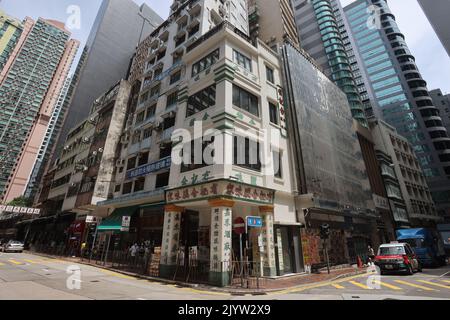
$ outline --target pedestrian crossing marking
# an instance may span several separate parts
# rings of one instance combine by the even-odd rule
[[[392,285],[388,283],[382,282],[377,280],[373,280],[373,282],[382,285],[380,286],[384,286],[393,290],[403,290],[402,288]]]
[[[434,283],[429,281],[423,280],[416,280],[422,283],[428,284],[429,285],[436,286],[441,288],[450,289],[450,286],[444,285],[438,283]]]
[[[346,288],[338,284],[332,284],[333,287],[337,289],[344,289]]]
[[[10,259],[8,260],[11,264],[12,263],[16,265],[23,265],[23,263],[16,260]]]
[[[370,289],[369,287],[363,284],[359,283],[355,281],[349,281],[349,283],[350,283],[361,288],[366,289]]]
[[[393,280],[396,282],[405,285],[421,289],[427,291],[436,291],[438,290],[434,289],[419,285],[400,280]]]

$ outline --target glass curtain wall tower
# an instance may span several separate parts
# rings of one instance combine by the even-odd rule
[[[405,41],[405,37],[398,28],[396,21],[385,0],[358,0],[344,8],[347,28],[373,107],[372,112],[376,117],[384,120],[396,128],[400,134],[406,137],[413,146],[425,175],[438,209],[441,215],[450,215],[450,162],[448,156],[450,152],[450,138],[442,122],[439,112],[428,92],[427,84],[420,74],[414,58]]]

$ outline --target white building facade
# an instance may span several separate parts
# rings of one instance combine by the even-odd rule
[[[209,284],[225,285],[229,283],[229,277],[241,255],[239,235],[233,231],[233,225],[238,218],[257,217],[262,219],[262,226],[249,229],[248,236],[243,239],[243,254],[251,263],[253,271],[263,276],[273,276],[302,271],[300,229],[295,208],[291,150],[287,137],[280,62],[278,56],[262,42],[252,45],[248,35],[248,17],[246,1],[229,1],[199,0],[186,2],[174,1],[170,18],[153,33],[138,104],[133,115],[129,117],[121,141],[120,154],[116,164],[115,185],[112,199],[98,203],[112,211],[132,216],[132,220],[149,218],[153,211],[164,211],[160,225],[149,225],[146,231],[139,227],[138,237],[145,241],[147,234],[161,249],[160,276],[172,277],[181,269],[204,264]],[[106,220],[102,228],[108,229]]]

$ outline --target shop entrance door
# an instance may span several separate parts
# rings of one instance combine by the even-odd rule
[[[290,274],[295,272],[295,264],[294,247],[291,229],[289,226],[276,226],[275,229],[275,240],[274,238],[276,244],[275,249],[275,254],[277,269],[277,274],[280,275]]]
[[[180,233],[179,250],[177,256],[177,264],[175,276],[176,279],[182,281],[188,281],[190,274],[191,268],[197,264],[198,254],[198,244],[199,222],[199,213],[195,211],[188,210],[183,213],[181,218]]]

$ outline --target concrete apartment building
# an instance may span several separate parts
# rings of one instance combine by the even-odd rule
[[[448,15],[450,11],[450,2],[446,0],[418,0],[419,3],[428,19],[435,31],[441,42],[450,57],[450,24],[448,20]]]
[[[24,23],[12,17],[8,16],[5,12],[0,9],[0,71],[2,71],[4,66],[13,52],[20,37],[23,31],[24,27]]]
[[[450,168],[446,158],[440,159],[444,155],[449,153],[450,139],[437,109],[426,87],[427,83],[423,79],[417,67],[414,57],[409,50],[404,36],[398,28],[393,15],[385,0],[358,0],[343,8],[348,34],[371,102],[372,112],[376,118],[382,119],[396,128],[399,134],[407,138],[413,146],[422,168],[426,177],[438,210],[441,216],[448,215],[450,197],[448,195],[450,184],[448,177]],[[380,21],[372,25],[367,23],[373,11]]]
[[[63,127],[59,136],[54,153],[53,160],[61,151],[69,130],[89,116],[90,108],[96,99],[113,86],[121,79],[125,79],[130,66],[130,61],[138,44],[163,21],[152,9],[145,4],[139,6],[132,0],[103,0],[87,41],[79,64],[75,81],[73,94],[69,97],[70,104]]]
[[[250,36],[255,42],[257,37],[258,38],[265,42],[269,47],[276,49],[277,44],[282,44],[286,39],[297,47],[300,47],[299,38],[295,22],[292,8],[290,4],[290,0],[248,0],[249,16]]]
[[[403,199],[406,205],[406,211],[408,218],[410,227],[435,227],[437,222],[443,220],[438,214],[429,189],[427,183],[426,179],[412,145],[407,139],[397,133],[396,129],[388,124],[380,120],[370,122],[371,131],[375,141],[376,149],[388,155],[392,161],[393,166],[389,166],[381,165],[382,173],[385,178],[385,184],[389,197],[399,200]],[[393,212],[396,221],[406,220],[404,211],[394,204]],[[391,183],[389,179],[397,179],[398,185]]]
[[[86,216],[94,213],[97,217],[105,217],[109,214],[107,208],[97,208],[97,202],[106,200],[113,191],[112,176],[116,167],[116,151],[120,142],[120,136],[125,123],[131,87],[126,80],[122,80],[101,96],[97,98],[95,103],[91,107],[91,112],[88,118],[80,123],[70,131],[62,152],[55,164],[44,177],[44,182],[37,205],[42,210],[44,218],[42,224],[52,217],[64,216],[72,218],[56,220],[60,224],[85,224]],[[47,238],[53,235],[49,233],[40,233],[42,225],[28,220],[32,239],[45,243]],[[80,233],[78,243],[83,240]]]
[[[34,166],[42,146],[46,144],[49,138],[46,134],[47,130],[51,125],[51,118],[54,111],[79,45],[78,41],[70,39],[70,32],[66,30],[61,22],[39,18],[37,22],[31,24],[32,19],[26,19],[24,29],[16,44],[16,47],[3,68],[0,86],[0,96],[2,100],[2,107],[0,117],[0,183],[1,201],[6,203],[24,194]]]
[[[346,94],[349,102],[353,117],[367,127],[367,122],[364,111],[364,106],[357,87],[345,45],[340,30],[337,17],[336,18],[337,5],[336,0],[293,0],[292,5],[302,48],[316,61],[326,76],[336,83]]]
[[[183,2],[175,1],[171,7],[171,16],[151,36],[139,98],[136,109],[128,119],[122,138],[122,146],[116,163],[115,186],[111,199],[98,203],[113,213],[99,225],[100,241],[107,241],[117,231],[117,216],[130,215],[132,229],[140,223],[145,223],[145,228],[140,227],[139,235],[142,240],[149,240],[162,247],[161,264],[161,276],[173,277],[178,256],[190,247],[198,247],[198,260],[208,264],[211,270],[206,275],[209,282],[221,285],[227,282],[227,272],[238,253],[239,241],[231,231],[232,222],[235,218],[253,215],[263,217],[264,223],[262,235],[263,253],[258,250],[257,234],[253,231],[249,254],[254,261],[263,261],[265,276],[303,271],[299,229],[292,192],[290,151],[286,136],[285,118],[282,110],[281,67],[277,55],[260,40],[254,46],[249,36],[247,1],[192,0]],[[201,140],[180,140],[176,129],[184,129],[193,135],[200,122],[203,126],[202,133],[209,129],[219,130],[214,142],[207,140],[203,142],[203,147],[213,146],[217,155],[225,155],[227,161],[209,164],[178,163],[172,159],[173,149],[182,147],[189,151],[191,143],[202,145]],[[241,163],[237,153],[225,152],[233,148],[259,152],[254,164],[247,158]],[[270,160],[281,164],[281,169],[275,174],[269,174],[261,156],[262,150]],[[269,134],[279,135],[279,139],[271,146]],[[244,138],[248,131],[252,133],[251,138]],[[295,242],[295,251],[289,244]]]

